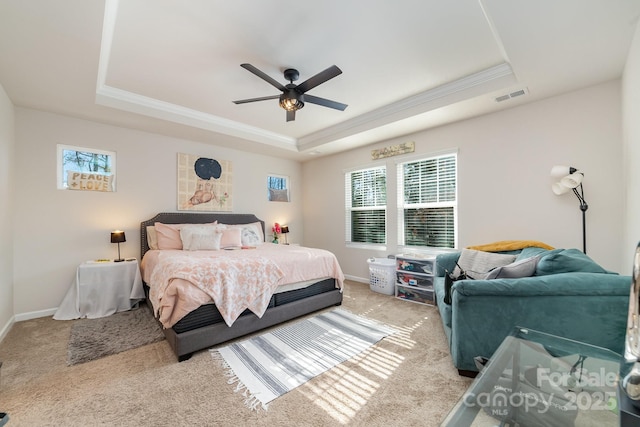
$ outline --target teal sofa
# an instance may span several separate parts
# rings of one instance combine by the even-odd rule
[[[515,278],[499,278],[488,280],[461,280],[454,282],[451,291],[451,304],[445,304],[445,271],[453,272],[461,252],[451,252],[438,255],[436,259],[436,275],[434,282],[437,304],[449,345],[453,363],[461,375],[473,376],[478,372],[473,357],[480,356],[489,358],[516,325],[607,348],[619,354],[623,352],[626,329],[631,277],[609,272],[605,270],[577,249],[563,249],[547,250],[539,248],[525,248],[517,251],[502,252],[516,255],[516,261],[538,256],[534,276]]]

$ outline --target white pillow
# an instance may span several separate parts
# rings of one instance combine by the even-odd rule
[[[147,226],[146,229],[147,238],[147,242],[150,250],[151,249],[157,250],[158,246],[156,230],[154,226]]]
[[[510,264],[515,261],[516,255],[501,254],[467,249],[463,249],[458,260],[459,269],[457,266],[454,270],[454,275],[457,276],[461,273],[460,268],[461,268],[466,272],[469,277],[476,279],[484,279],[487,273],[492,269]]]
[[[182,242],[183,250],[193,251],[196,250],[220,250],[220,244],[223,230],[215,225],[185,225],[180,230],[180,235]]]

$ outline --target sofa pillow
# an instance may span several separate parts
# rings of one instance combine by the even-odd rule
[[[528,248],[523,248],[520,252],[516,257],[516,261],[517,261],[529,258],[535,256],[540,256],[549,252],[549,250],[543,248],[537,247],[526,247]]]
[[[536,275],[540,276],[545,275],[574,272],[607,273],[607,271],[578,249],[556,249],[542,256],[536,268]]]
[[[463,249],[458,260],[458,266],[455,268],[453,273],[456,278],[461,274],[460,267],[466,272],[467,276],[476,279],[483,279],[490,270],[513,263],[515,261],[516,255],[506,254],[501,254],[467,249]]]
[[[188,251],[201,250],[219,250],[223,231],[215,225],[185,225],[180,228],[180,233],[183,249]]]
[[[536,271],[536,267],[541,257],[538,256],[517,260],[510,264],[500,267],[495,268],[487,273],[484,279],[511,278],[520,278],[533,276]]]

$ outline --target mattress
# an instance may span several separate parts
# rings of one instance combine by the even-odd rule
[[[331,278],[327,278],[318,282],[306,282],[281,286],[278,290],[272,297],[269,303],[269,308],[286,304],[336,289],[335,279]],[[173,326],[173,330],[177,333],[181,333],[217,323],[224,322],[221,315],[214,303],[209,303],[201,306],[188,314],[175,324]],[[254,314],[250,310],[246,309],[241,315],[242,316]]]

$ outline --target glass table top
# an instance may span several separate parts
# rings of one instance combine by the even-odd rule
[[[503,426],[507,427],[552,426],[619,426],[617,392],[621,355],[606,349],[525,328],[517,327],[502,343],[490,360],[443,422],[442,426],[462,427],[471,426]]]

